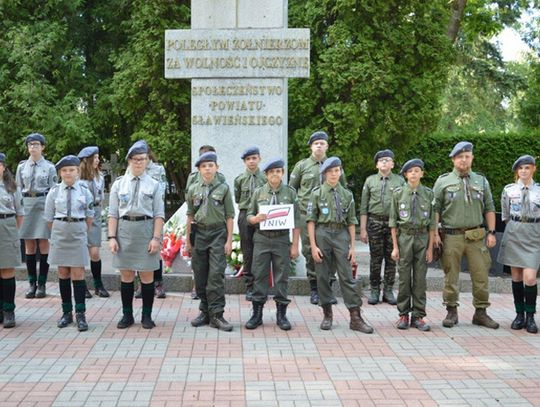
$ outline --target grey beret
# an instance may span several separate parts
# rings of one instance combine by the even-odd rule
[[[68,155],[63,157],[57,162],[55,166],[56,170],[59,170],[64,167],[69,166],[78,166],[80,165],[80,161],[78,157],[73,155]]]
[[[320,169],[320,173],[323,174],[328,170],[335,167],[341,167],[342,163],[340,159],[337,157],[328,157],[321,166]]]
[[[466,152],[472,152],[473,150],[473,144],[469,142],[465,141],[461,141],[456,144],[448,156],[452,158],[461,153]]]
[[[99,148],[96,146],[88,146],[81,149],[82,150],[78,153],[77,157],[81,159],[91,157],[94,155],[99,153]]]
[[[5,163],[6,159],[6,155],[5,154],[0,152],[0,161],[1,163]]]
[[[518,158],[514,163],[512,167],[512,171],[516,171],[519,167],[520,166],[528,164],[532,165],[536,165],[535,158],[529,155],[523,155]]]
[[[206,152],[202,154],[201,154],[195,164],[196,167],[198,167],[203,163],[208,162],[212,162],[217,163],[217,154],[214,152]]]
[[[284,168],[285,164],[284,160],[281,158],[273,158],[268,161],[263,165],[262,170],[262,171],[266,172],[272,169],[279,168]]]
[[[382,158],[389,158],[394,159],[394,154],[391,150],[387,149],[379,151],[374,155],[374,160],[376,164],[378,160]]]
[[[131,158],[133,155],[142,154],[147,154],[148,152],[148,147],[147,143],[143,140],[138,140],[131,146],[127,153],[126,158],[127,159]]]
[[[251,146],[244,150],[244,151],[241,156],[242,161],[243,160],[247,157],[253,155],[260,155],[260,151],[258,147],[254,146]]]
[[[400,175],[405,173],[410,169],[414,167],[420,167],[423,171],[424,167],[424,162],[420,159],[416,158],[408,161],[403,165],[400,171]]]
[[[25,140],[25,144],[29,144],[29,143],[37,141],[41,143],[43,145],[45,145],[45,138],[42,134],[38,133],[33,133],[26,136]]]
[[[308,145],[310,145],[314,142],[318,140],[323,140],[328,141],[328,136],[326,132],[322,131],[317,131],[310,136],[308,143]]]

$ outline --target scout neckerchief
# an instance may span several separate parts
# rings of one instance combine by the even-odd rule
[[[340,197],[337,191],[337,189],[335,186],[332,190],[334,198],[336,210],[336,219],[339,224],[343,221],[343,215]]]

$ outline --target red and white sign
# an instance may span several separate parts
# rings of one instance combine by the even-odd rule
[[[260,230],[275,230],[292,229],[295,227],[294,222],[294,204],[284,204],[282,205],[261,205],[259,208],[259,212],[267,215],[267,219],[260,223]]]

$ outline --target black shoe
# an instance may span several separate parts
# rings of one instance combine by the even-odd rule
[[[143,314],[142,316],[141,323],[143,328],[146,329],[151,329],[155,327],[156,326],[150,315]]]
[[[379,304],[380,292],[378,289],[371,289],[369,298],[368,299],[368,304],[373,305]]]
[[[191,293],[191,298],[194,300],[198,300],[199,298],[195,289],[193,289]]]
[[[520,330],[524,328],[525,326],[525,317],[524,312],[518,312],[516,315],[516,316],[511,325],[511,329],[516,330]]]
[[[198,327],[206,325],[208,325],[210,321],[209,315],[206,313],[201,311],[199,315],[194,319],[191,321],[191,325],[194,327]]]
[[[250,303],[253,299],[253,293],[252,288],[247,288],[246,291],[245,297],[246,301],[250,301]]]
[[[133,325],[135,321],[134,320],[133,315],[128,315],[124,314],[121,320],[118,322],[117,327],[119,329],[125,329]]]
[[[57,327],[60,328],[64,328],[73,323],[73,316],[71,312],[66,312],[65,314],[64,312],[61,318],[57,323]]]
[[[88,287],[86,287],[85,296],[86,299],[91,299],[92,297],[92,295],[88,289]]]
[[[86,331],[88,330],[88,325],[85,317],[85,313],[83,312],[77,312],[76,314],[76,318],[77,328],[79,332]]]
[[[276,304],[277,309],[276,316],[276,323],[280,329],[284,330],[286,331],[291,329],[291,324],[286,315],[287,309],[288,304],[278,304],[280,303]]]
[[[320,300],[317,288],[313,288],[311,289],[310,298],[310,303],[314,305],[318,305]]]
[[[252,302],[253,308],[252,315],[250,319],[246,322],[245,327],[248,329],[255,329],[263,323],[262,317],[263,315],[263,311],[264,303],[262,303]]]
[[[6,328],[12,328],[16,326],[14,311],[3,311],[3,313],[1,312],[3,320],[3,327]]]
[[[45,298],[46,296],[46,288],[45,284],[38,284],[37,289],[35,294],[35,298]]]
[[[106,298],[110,297],[110,295],[108,291],[103,287],[99,287],[95,288],[95,295],[100,297],[102,298]]]
[[[531,313],[527,312],[526,319],[526,328],[527,332],[536,334],[538,331],[538,329],[534,319],[534,313]]]
[[[155,287],[155,297],[159,299],[163,299],[166,298],[166,293],[162,282],[160,281],[161,282],[156,282]]]
[[[228,332],[233,330],[233,326],[227,321],[224,319],[223,315],[215,315],[210,318],[210,326],[219,330],[226,331]]]
[[[142,297],[142,292],[141,285],[139,285],[139,287],[135,293],[134,296],[135,299],[141,299]]]
[[[36,283],[30,283],[29,286],[28,290],[25,293],[25,298],[30,299],[35,298],[37,287]]]

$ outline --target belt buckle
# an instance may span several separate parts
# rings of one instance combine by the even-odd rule
[[[521,220],[523,223],[528,223],[530,218],[527,216],[523,216],[522,215]]]
[[[70,223],[74,221],[73,220],[74,218],[69,216],[65,218],[66,221]]]
[[[135,217],[130,215],[128,215],[128,221],[135,221]]]
[[[29,192],[29,196],[32,197],[36,197],[36,193],[34,192]]]

